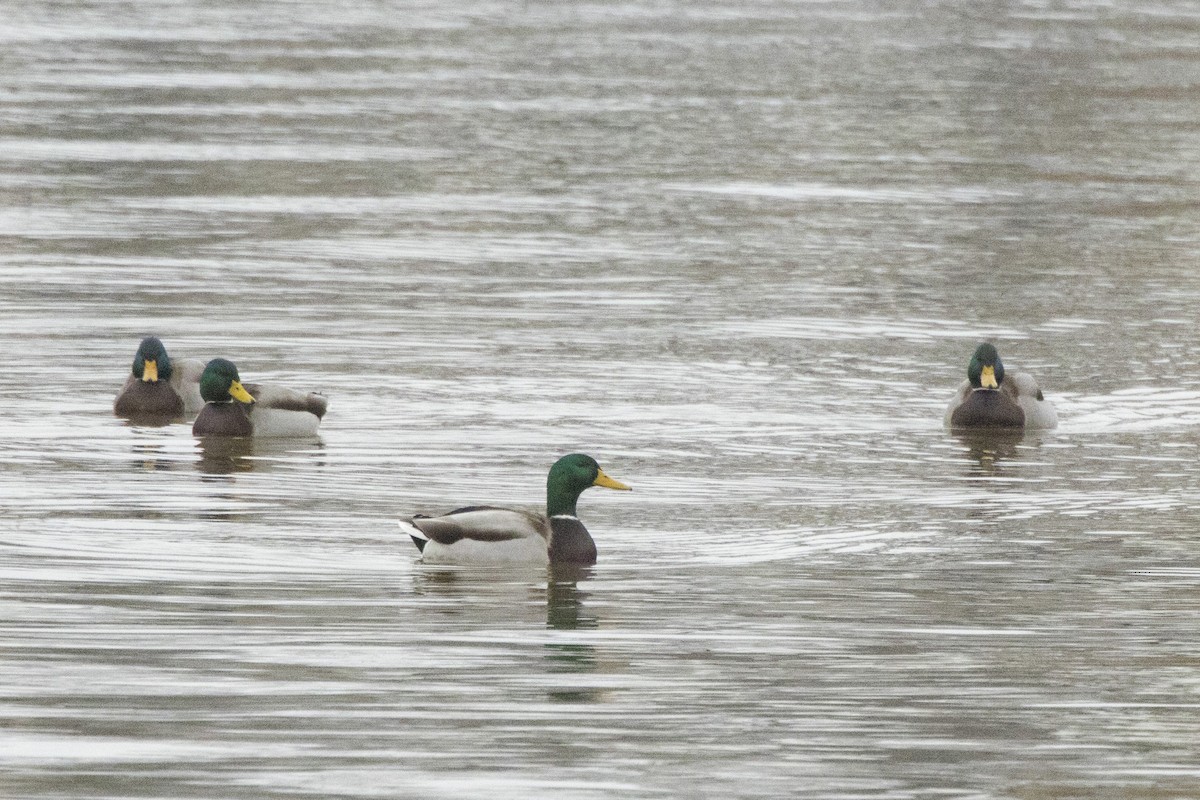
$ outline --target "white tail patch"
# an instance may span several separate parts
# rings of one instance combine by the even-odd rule
[[[397,523],[402,532],[410,536],[423,540],[428,541],[428,537],[407,519],[398,519]]]

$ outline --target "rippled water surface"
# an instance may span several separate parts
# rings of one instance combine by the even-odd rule
[[[1200,348],[1194,332],[1200,286],[1200,14],[1192,3],[757,2],[279,4],[0,2],[0,393],[0,796],[25,798],[486,797],[1168,798],[1200,795]],[[446,570],[423,566],[394,524],[397,516],[479,502],[539,505],[549,463],[566,451],[588,451],[635,492],[588,491],[579,506],[602,551],[596,568],[575,572]],[[113,418],[110,406],[141,336],[157,333],[176,357],[231,357],[245,377],[323,391],[332,399],[319,439],[201,447],[186,423],[142,428]],[[1025,438],[962,440],[941,429],[942,410],[977,341],[997,342],[1009,368],[1033,371],[1060,413],[1058,430]]]

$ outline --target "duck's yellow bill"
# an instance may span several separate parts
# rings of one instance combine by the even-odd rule
[[[631,490],[631,487],[606,475],[603,470],[599,470],[593,485],[618,490]]]
[[[157,361],[146,359],[144,363],[142,379],[145,382],[157,382],[158,378]]]
[[[983,366],[981,374],[981,387],[988,389],[998,389],[998,384],[995,377],[994,367],[990,366]]]
[[[229,394],[235,399],[241,402],[251,404],[255,402],[253,398],[240,382],[235,380],[231,384],[229,390]]]

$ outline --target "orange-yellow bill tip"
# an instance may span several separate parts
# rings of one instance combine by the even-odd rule
[[[999,387],[995,377],[994,367],[990,366],[983,366],[981,374],[981,388],[996,389]]]
[[[146,359],[144,363],[142,379],[145,382],[157,382],[158,378],[157,361]]]
[[[239,381],[233,381],[230,386],[229,393],[234,399],[244,403],[255,403],[254,399]]]
[[[598,473],[593,485],[618,490],[631,490],[631,487],[606,475],[601,469]]]

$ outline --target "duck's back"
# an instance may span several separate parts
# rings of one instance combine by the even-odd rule
[[[200,393],[199,383],[205,367],[205,361],[189,358],[172,361],[173,371],[170,381],[175,393],[182,398],[184,412],[188,414],[194,414],[202,410],[205,403]]]
[[[485,506],[472,506],[458,509],[436,517],[419,515],[409,520],[400,520],[400,526],[413,538],[426,563],[459,564],[484,564],[547,563],[548,556],[549,525],[544,515],[523,510]]]
[[[328,407],[328,399],[322,394],[301,392],[277,385],[252,383],[244,385],[248,392],[256,399],[256,407],[306,413],[316,416],[317,420],[323,419]]]
[[[1058,423],[1057,413],[1052,403],[1045,398],[1035,378],[1027,373],[1019,372],[1006,379],[1002,385],[1011,395],[1024,412],[1026,429],[1051,429],[1056,427]]]
[[[322,394],[300,392],[284,387],[266,384],[248,384],[244,387],[257,400],[248,412],[256,437],[305,437],[317,435],[321,421],[328,408],[328,399]]]

